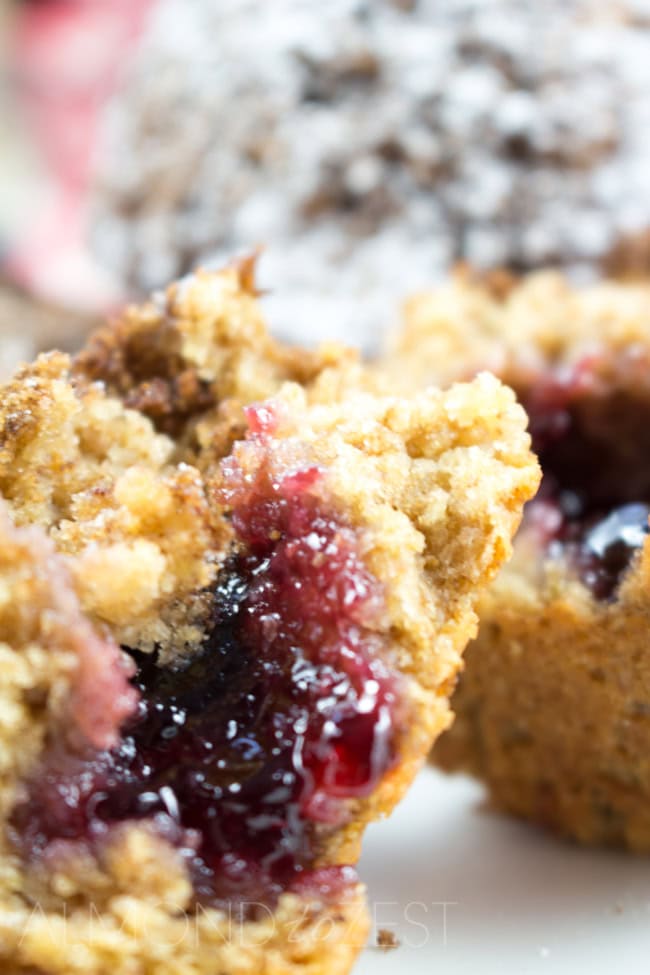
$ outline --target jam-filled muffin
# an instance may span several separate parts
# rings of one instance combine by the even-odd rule
[[[529,413],[533,445],[544,473],[538,497],[527,505],[513,556],[481,604],[481,632],[466,654],[466,667],[453,701],[457,721],[436,746],[433,758],[446,769],[469,769],[484,779],[499,806],[549,826],[582,842],[622,845],[641,851],[650,851],[650,540],[650,286],[607,282],[577,290],[556,274],[544,273],[517,281],[504,274],[481,280],[463,272],[444,289],[412,299],[406,311],[406,324],[391,357],[391,369],[400,381],[414,387],[418,382],[469,377],[479,368],[490,368],[513,388]]]
[[[522,410],[506,387],[492,377],[402,398],[369,393],[372,383],[350,354],[334,346],[307,353],[277,345],[266,334],[257,305],[249,264],[192,277],[97,333],[75,359],[53,353],[22,369],[0,394],[0,861],[0,966],[9,975],[198,975],[347,972],[368,931],[364,894],[354,869],[364,825],[391,811],[450,717],[448,698],[466,641],[476,632],[475,602],[511,550],[510,539],[539,480]]]

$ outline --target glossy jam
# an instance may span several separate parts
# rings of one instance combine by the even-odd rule
[[[605,601],[613,599],[629,565],[645,541],[650,513],[650,410],[642,404],[621,394],[592,397],[574,381],[542,387],[523,399],[529,413],[534,447],[539,456],[544,476],[538,497],[527,507],[526,522],[534,525],[550,557],[566,559],[596,598]]]
[[[273,905],[282,890],[335,886],[344,874],[311,871],[324,835],[347,818],[347,800],[367,795],[394,762],[398,717],[396,680],[381,658],[381,638],[371,629],[383,607],[382,591],[361,560],[356,534],[322,500],[323,474],[314,466],[279,472],[273,468],[263,416],[253,443],[244,446],[244,462],[256,461],[252,477],[235,461],[225,472],[224,494],[230,502],[238,546],[221,571],[214,592],[214,625],[203,651],[179,672],[161,668],[154,657],[130,651],[138,667],[135,683],[140,693],[139,712],[125,728],[118,748],[76,756],[53,748],[27,799],[14,811],[13,826],[24,856],[47,855],[60,840],[97,844],[120,822],[146,819],[181,850],[189,865],[198,903]]]

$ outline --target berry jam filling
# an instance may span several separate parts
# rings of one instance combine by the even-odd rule
[[[52,746],[40,773],[29,786],[29,797],[14,810],[13,828],[24,857],[48,856],[78,842],[97,846],[120,822],[144,820],[177,846],[189,866],[197,904],[274,904],[283,890],[335,891],[350,874],[337,868],[313,870],[324,837],[349,816],[347,800],[367,796],[395,762],[398,725],[397,678],[380,658],[384,639],[371,629],[383,607],[382,590],[359,556],[357,535],[322,500],[323,473],[315,467],[275,473],[263,415],[250,421],[254,434],[241,447],[244,460],[256,459],[255,474],[245,473],[235,459],[224,471],[224,495],[229,501],[238,546],[222,569],[214,590],[214,625],[203,649],[180,671],[161,668],[155,656],[129,651],[137,665],[138,713],[124,728],[118,747],[77,756]]]
[[[525,523],[536,530],[550,556],[566,560],[598,600],[612,600],[627,568],[645,541],[650,513],[650,405],[633,396],[621,392],[598,395],[585,389],[585,377],[579,370],[580,381],[544,385],[521,399],[529,414],[533,446],[538,454],[543,472],[542,484],[537,498],[527,506]]]

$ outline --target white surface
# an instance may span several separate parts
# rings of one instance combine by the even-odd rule
[[[399,949],[385,953],[371,946],[363,952],[354,975],[531,975],[542,972],[548,975],[608,975],[619,972],[645,973],[650,970],[650,859],[603,851],[587,851],[559,841],[534,828],[488,811],[482,804],[483,793],[479,785],[459,775],[449,778],[427,768],[391,820],[373,827],[367,835],[360,872],[367,885],[377,928],[394,929],[401,942]]]

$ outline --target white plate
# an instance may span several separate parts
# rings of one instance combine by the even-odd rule
[[[547,975],[609,975],[650,972],[650,859],[605,851],[589,851],[559,841],[537,829],[486,810],[481,787],[463,776],[447,777],[426,768],[392,818],[368,831],[360,871],[368,887],[376,927],[394,931],[402,945],[389,953],[370,946],[362,954],[354,975],[524,975],[543,972]]]

